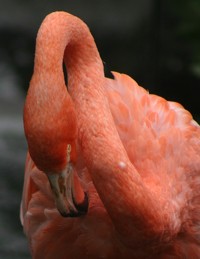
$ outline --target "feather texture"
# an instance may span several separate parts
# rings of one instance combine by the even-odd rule
[[[46,18],[39,32],[37,43],[34,75],[26,104],[26,111],[24,119],[27,138],[31,143],[29,150],[32,157],[28,153],[26,163],[23,194],[21,206],[21,221],[29,241],[33,259],[46,258],[51,259],[104,258],[112,259],[125,258],[153,258],[164,259],[179,258],[200,259],[200,127],[193,119],[190,113],[177,103],[168,101],[158,96],[150,94],[133,80],[129,76],[113,72],[114,80],[103,77],[103,67],[93,39],[84,23],[75,17],[62,12],[56,12]],[[77,147],[77,153],[73,153],[74,173],[78,178],[83,189],[88,195],[89,205],[87,214],[76,218],[62,217],[56,207],[47,176],[50,171],[40,170],[43,166],[50,170],[64,168],[66,161],[66,145],[61,142],[69,139]],[[63,54],[69,76],[69,88],[67,92],[61,70]],[[80,44],[81,36],[88,44]],[[61,146],[56,146],[56,139]],[[43,136],[47,129],[48,134]],[[57,89],[53,86],[57,83]],[[51,157],[55,159],[53,164]]]

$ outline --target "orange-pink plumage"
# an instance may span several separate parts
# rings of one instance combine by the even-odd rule
[[[114,72],[114,79],[109,79],[104,76],[102,62],[93,39],[86,25],[76,17],[64,12],[55,12],[46,17],[39,31],[37,39],[34,74],[30,84],[24,111],[24,122],[29,151],[27,156],[21,212],[21,218],[25,232],[28,237],[33,258],[63,259],[68,258],[186,258],[200,258],[200,128],[189,113],[179,103],[169,102],[158,96],[150,94],[128,76]],[[68,76],[68,90],[65,85],[62,67],[63,59],[66,65]]]

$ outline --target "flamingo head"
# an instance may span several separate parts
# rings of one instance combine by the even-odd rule
[[[35,84],[32,79],[30,86],[27,96],[24,109],[24,128],[30,155],[38,169],[39,169],[47,175],[54,197],[57,208],[62,216],[71,217],[79,216],[86,213],[87,209],[87,196],[83,191],[77,176],[74,167],[76,163],[76,149],[77,129],[77,125],[75,109],[71,98],[65,88],[65,92],[59,96],[58,92],[54,95],[48,96],[48,92],[42,94],[43,88],[30,87]]]

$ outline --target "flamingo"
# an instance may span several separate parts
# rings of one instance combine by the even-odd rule
[[[37,34],[34,70],[24,106],[24,126],[28,147],[28,152],[26,161],[23,194],[21,205],[21,221],[29,242],[33,258],[61,259],[96,258],[200,258],[200,127],[193,119],[191,114],[178,103],[167,101],[161,97],[150,94],[127,75],[113,72],[113,80],[104,76],[103,65],[93,38],[86,24],[77,17],[62,11],[50,13],[44,20]],[[68,77],[68,87],[66,87],[63,72],[63,60],[66,66]]]

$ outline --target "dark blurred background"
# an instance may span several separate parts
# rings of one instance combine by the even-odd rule
[[[31,1],[27,0],[0,0],[0,106],[0,202],[0,258],[30,258],[26,242],[19,219],[19,207],[23,183],[23,175],[26,152],[26,145],[23,133],[22,118],[22,112],[25,95],[31,76],[33,67],[34,49],[36,34],[43,18],[49,13],[56,10],[64,10],[72,13],[83,19],[89,26],[95,39],[103,60],[106,64],[107,69],[129,74],[140,84],[151,92],[162,96],[169,100],[175,100],[182,103],[184,107],[190,110],[196,120],[200,118],[199,96],[200,88],[200,1],[194,0],[173,0],[169,1],[153,0],[103,0],[99,1],[89,0],[60,1],[40,0]]]

